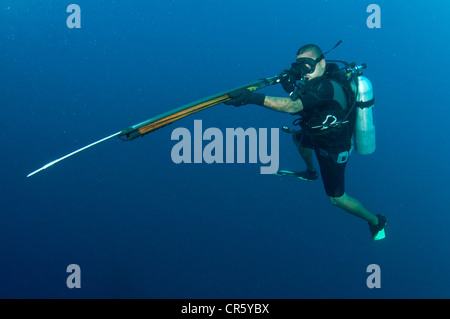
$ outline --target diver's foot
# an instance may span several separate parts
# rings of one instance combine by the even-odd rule
[[[382,215],[378,214],[377,213],[378,223],[377,225],[373,225],[369,223],[369,227],[372,237],[373,240],[380,240],[385,238],[385,231],[384,229],[386,225],[386,217]]]
[[[300,172],[285,170],[280,170],[275,173],[275,175],[282,176],[293,176],[306,181],[310,181],[318,179],[319,176],[316,170],[315,169],[312,171],[308,170]]]
[[[297,177],[303,180],[308,181],[317,180],[319,176],[318,172],[315,169],[313,170],[306,169],[308,170],[301,172],[297,172]]]

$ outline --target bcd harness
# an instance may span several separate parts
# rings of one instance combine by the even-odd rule
[[[336,63],[329,63],[325,75],[317,79],[306,81],[301,80],[296,83],[297,91],[290,96],[294,100],[306,93],[314,96],[323,104],[334,105],[333,109],[328,108],[321,110],[314,109],[313,111],[305,112],[299,118],[294,121],[294,125],[299,125],[306,130],[312,136],[311,140],[320,155],[332,158],[334,162],[341,164],[347,162],[349,155],[349,149],[341,152],[331,153],[316,144],[313,139],[332,133],[337,133],[339,129],[346,130],[352,130],[354,122],[354,117],[350,117],[355,108],[357,93],[352,88],[351,81],[356,81],[357,71],[359,71],[357,66],[343,61],[329,60],[329,62],[340,62],[345,64],[344,68],[340,69]],[[323,100],[317,94],[317,90],[323,85],[325,80],[329,81],[333,88],[333,95],[331,99]],[[351,139],[352,132],[349,132],[349,138]],[[357,88],[356,82],[354,87]]]
[[[305,128],[313,135],[319,135],[328,133],[330,129],[337,128],[341,128],[343,124],[348,124],[350,114],[354,108],[354,103],[356,100],[356,95],[351,88],[350,84],[345,74],[336,64],[332,63],[326,68],[328,69],[324,76],[305,82],[301,80],[296,83],[297,91],[290,96],[294,100],[306,93],[315,97],[322,104],[334,105],[333,109],[328,108],[323,110],[302,111],[302,117],[293,122],[296,125],[300,125]],[[333,88],[333,98],[324,100],[317,95],[317,91],[326,79],[330,82]],[[301,120],[304,117],[308,119],[305,121]]]

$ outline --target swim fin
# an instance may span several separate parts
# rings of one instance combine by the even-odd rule
[[[385,234],[386,218],[384,215],[377,214],[378,221],[378,225],[371,225],[369,222],[369,227],[373,240],[377,241],[378,240],[384,239],[386,236]]]
[[[376,235],[373,238],[373,240],[377,241],[378,240],[384,239],[386,235],[385,236],[385,232],[384,227],[382,230],[378,231]]]
[[[318,175],[317,171],[309,171],[309,170],[298,172],[286,170],[280,170],[275,173],[274,174],[274,175],[281,176],[292,176],[306,181],[310,181],[318,179],[319,175]]]

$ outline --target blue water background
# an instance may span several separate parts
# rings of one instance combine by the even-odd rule
[[[69,29],[66,25],[68,1],[22,1],[3,0],[0,4],[0,139],[2,143],[0,161],[1,196],[0,221],[0,298],[450,298],[449,165],[448,121],[449,27],[450,5],[442,1],[376,1],[381,9],[381,29],[368,29],[366,8],[372,1],[302,1],[182,0],[120,1],[75,1],[82,9],[82,29]],[[388,216],[387,239],[376,243],[371,240],[366,222],[330,205],[320,181],[307,183],[294,179],[259,174],[260,164],[173,164],[171,132],[179,126],[193,130],[193,119],[202,119],[204,128],[270,128],[292,123],[293,117],[252,105],[239,108],[220,105],[181,120],[131,143],[114,139],[79,154],[27,179],[26,175],[50,161],[133,124],[191,101],[280,72],[294,60],[296,50],[305,43],[316,43],[326,50],[342,39],[343,43],[328,57],[368,63],[365,75],[373,81],[376,103],[377,152],[369,156],[352,155],[346,174],[347,193],[359,199],[372,212]],[[300,170],[304,167],[288,135],[280,135],[280,168]],[[81,289],[69,289],[66,285],[68,264],[78,264],[81,269]],[[368,289],[366,266],[377,263],[381,270],[381,289]],[[263,90],[268,95],[286,96],[279,85]]]

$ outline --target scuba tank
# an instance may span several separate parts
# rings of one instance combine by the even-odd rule
[[[363,155],[372,154],[375,150],[376,146],[375,133],[374,104],[373,89],[371,81],[367,77],[363,76],[362,69],[366,69],[367,65],[364,63],[360,65],[339,60],[328,60],[328,62],[338,62],[344,64],[345,68],[340,69],[346,72],[347,79],[353,92],[353,104],[344,120],[348,117],[354,108],[356,108],[356,120],[354,130],[354,146],[357,153]]]
[[[359,74],[356,78],[356,84],[351,85],[357,90],[355,107],[356,105],[356,120],[354,134],[355,149],[358,154],[365,155],[373,153],[376,147],[375,128],[373,87],[369,79]]]

